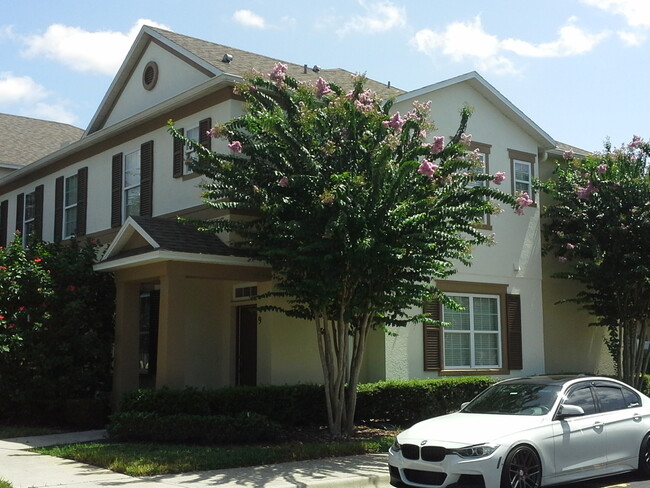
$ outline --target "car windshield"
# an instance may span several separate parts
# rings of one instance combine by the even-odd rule
[[[513,415],[544,415],[550,411],[556,401],[560,386],[536,383],[505,383],[495,385],[489,388],[467,405],[462,411],[466,413],[498,414]]]

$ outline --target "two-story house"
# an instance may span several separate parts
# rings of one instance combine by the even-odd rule
[[[114,396],[140,386],[197,387],[318,382],[322,379],[314,325],[273,312],[258,313],[252,297],[273,287],[269,267],[246,258],[229,246],[230,235],[212,236],[190,230],[176,219],[237,218],[233,215],[217,215],[201,201],[200,176],[189,171],[187,162],[196,156],[166,130],[170,118],[183,133],[216,151],[226,151],[225,142],[205,136],[214,124],[241,115],[244,106],[232,87],[249,72],[269,73],[278,60],[151,27],[144,26],[85,132],[77,141],[41,156],[0,179],[0,241],[11,239],[15,229],[34,232],[47,242],[89,236],[108,246],[96,269],[114,274],[117,291]],[[522,375],[571,369],[594,370],[596,364],[576,351],[582,362],[565,364],[561,355],[546,352],[559,330],[553,323],[558,312],[546,303],[540,240],[539,205],[531,181],[543,172],[539,167],[557,154],[556,142],[479,75],[472,73],[408,92],[369,79],[368,87],[384,98],[395,97],[394,111],[408,112],[413,101],[432,101],[432,115],[440,135],[454,134],[459,121],[459,108],[469,104],[475,109],[468,128],[489,172],[505,171],[504,191],[528,191],[537,204],[520,216],[508,211],[485,220],[485,231],[496,233],[496,245],[475,250],[474,266],[461,269],[454,279],[437,284],[467,307],[463,313],[432,307],[432,311],[453,325],[444,329],[415,326],[396,331],[394,336],[375,331],[369,341],[362,381],[396,378],[419,378],[450,374]],[[287,63],[289,75],[306,82],[322,77],[345,87],[351,84],[352,72]]]

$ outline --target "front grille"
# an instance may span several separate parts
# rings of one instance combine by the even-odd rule
[[[435,462],[441,462],[445,457],[446,453],[446,449],[442,447],[434,446],[425,446],[421,448],[421,456],[422,460],[426,461]]]
[[[407,480],[413,483],[424,484],[434,486],[438,486],[444,483],[447,476],[446,473],[425,471],[408,469],[404,469],[404,474]]]
[[[405,444],[401,446],[402,453],[405,458],[414,460],[418,460],[419,458],[419,446],[412,444]]]
[[[405,444],[401,446],[403,458],[417,460],[421,459],[425,461],[434,462],[441,462],[446,457],[446,450],[444,447],[434,446],[423,446],[421,449],[418,445],[412,444]]]

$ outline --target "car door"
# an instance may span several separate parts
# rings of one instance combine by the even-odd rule
[[[553,435],[555,471],[554,482],[565,482],[598,475],[606,470],[607,457],[606,438],[603,424],[597,411],[596,401],[590,383],[579,383],[569,390],[562,404],[580,406],[584,411],[584,415],[555,420],[553,424]]]
[[[601,381],[594,383],[593,388],[600,408],[603,425],[607,440],[607,462],[613,472],[617,470],[634,469],[638,461],[639,448],[643,437],[647,431],[647,418],[643,418],[641,414],[641,402],[638,396],[631,390],[612,382]]]

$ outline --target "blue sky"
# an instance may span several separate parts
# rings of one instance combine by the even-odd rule
[[[650,0],[332,0],[328,2],[297,0],[241,0],[237,1],[115,0],[104,2],[81,0],[31,0],[27,2],[0,1],[0,112],[64,122],[86,128],[143,23],[153,25],[184,34],[297,63],[366,73],[369,77],[409,91],[475,70],[554,139],[589,150],[600,150],[607,136],[616,147],[635,136],[650,137],[647,121],[650,110]]]

